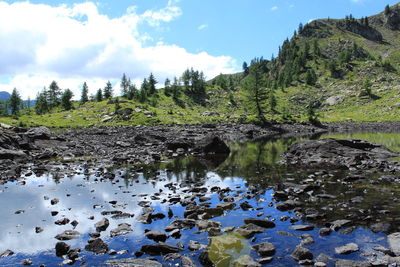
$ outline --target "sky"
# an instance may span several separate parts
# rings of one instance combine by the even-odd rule
[[[221,73],[234,73],[240,71],[243,62],[262,56],[267,59],[277,52],[284,39],[290,38],[300,23],[304,24],[318,18],[343,18],[351,13],[356,18],[372,15],[382,11],[387,4],[393,5],[399,0],[200,0],[122,0],[114,1],[96,0],[92,1],[60,0],[0,1],[0,91],[11,91],[16,88],[24,99],[36,97],[37,93],[54,80],[64,89],[68,88],[73,91],[76,99],[80,97],[81,85],[86,81],[92,94],[110,80],[114,86],[115,95],[120,93],[119,81],[124,72],[137,85],[152,72],[161,86],[167,77],[180,76],[185,69],[192,68],[203,71],[209,80]]]

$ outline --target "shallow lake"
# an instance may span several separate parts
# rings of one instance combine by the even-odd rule
[[[257,261],[260,257],[250,246],[263,242],[272,242],[277,250],[270,266],[293,266],[297,264],[290,256],[296,246],[309,234],[315,242],[304,246],[313,252],[314,258],[322,253],[336,259],[366,260],[383,255],[373,249],[378,245],[388,247],[385,233],[374,230],[371,226],[380,222],[388,224],[386,232],[399,232],[400,218],[400,187],[398,183],[372,183],[382,175],[374,170],[364,172],[365,179],[356,183],[343,183],[341,178],[349,174],[346,170],[306,172],[287,168],[279,164],[280,156],[290,145],[306,139],[297,138],[285,139],[278,138],[245,143],[230,143],[231,153],[227,158],[202,159],[189,157],[177,159],[151,166],[114,169],[108,169],[109,175],[80,167],[64,178],[52,172],[41,176],[30,175],[17,182],[9,182],[0,186],[0,253],[8,249],[15,251],[14,255],[0,259],[0,266],[19,266],[24,259],[30,259],[35,267],[40,265],[53,266],[61,265],[64,259],[55,255],[56,235],[66,230],[75,230],[82,234],[81,238],[65,241],[73,248],[81,248],[80,259],[70,265],[103,266],[105,261],[112,259],[135,258],[134,252],[140,251],[142,245],[155,243],[145,237],[145,229],[163,231],[176,218],[184,218],[185,206],[168,201],[173,197],[183,198],[192,196],[191,188],[204,187],[208,189],[204,194],[196,194],[195,203],[214,207],[221,202],[219,193],[211,188],[231,188],[222,197],[234,197],[236,208],[210,220],[221,222],[221,228],[242,226],[245,218],[264,218],[275,222],[276,226],[258,234],[253,238],[240,240],[240,245],[227,251],[231,263],[239,257],[247,254]],[[317,210],[323,217],[311,219],[299,215],[298,210],[282,211],[275,207],[280,202],[273,198],[274,191],[285,189],[286,183],[306,185],[308,180],[321,186],[317,189],[299,194],[299,199],[305,203],[303,209]],[[200,266],[198,258],[202,251],[189,251],[188,246],[190,239],[205,245],[209,244],[210,235],[195,228],[182,230],[179,238],[169,237],[165,243],[175,246],[183,246],[183,253]],[[109,218],[110,224],[106,231],[101,232],[100,238],[107,243],[109,248],[121,253],[114,255],[97,255],[83,249],[90,238],[89,233],[96,232],[94,224],[105,217]],[[358,138],[382,144],[395,151],[400,152],[400,133],[360,133],[326,136],[337,138]],[[319,229],[337,219],[350,219],[353,223],[326,236],[319,236]],[[157,213],[167,215],[162,219],[154,219],[149,225],[136,221],[142,212],[143,206],[149,206]],[[110,238],[110,230],[125,222],[131,224],[132,231],[125,235]],[[346,255],[335,254],[335,248],[354,241],[359,247],[359,251]],[[114,219],[101,212],[116,210],[135,215],[130,218]],[[296,231],[289,227],[302,224],[313,225],[315,229],[308,231]],[[162,256],[144,255],[140,258],[154,257],[165,266],[175,265],[178,261],[164,261]],[[70,224],[58,225],[54,222],[64,218],[79,222],[76,226]],[[252,208],[246,211],[238,206],[246,200]],[[167,217],[169,208],[174,213],[172,218]],[[56,198],[60,201],[52,206],[51,200]],[[35,227],[39,227],[44,230],[36,234]],[[60,164],[60,170],[67,165]]]

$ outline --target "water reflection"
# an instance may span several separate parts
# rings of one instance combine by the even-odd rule
[[[55,221],[65,217],[80,223],[74,228],[81,233],[83,237],[66,242],[73,248],[84,248],[91,233],[95,231],[94,224],[105,217],[100,212],[111,210],[117,210],[136,215],[132,218],[116,220],[110,218],[110,225],[106,231],[101,233],[101,238],[114,250],[129,250],[129,254],[113,256],[119,258],[129,257],[143,245],[151,242],[144,237],[144,230],[162,230],[175,218],[155,219],[152,224],[143,224],[136,221],[143,209],[139,202],[148,201],[149,206],[157,213],[167,214],[170,208],[178,218],[183,218],[184,207],[179,204],[171,204],[168,200],[173,196],[185,197],[190,195],[188,188],[203,186],[209,188],[215,187],[232,189],[224,196],[235,198],[236,205],[246,201],[255,208],[246,212],[241,209],[236,209],[214,219],[220,222],[222,227],[237,227],[243,225],[243,218],[261,216],[276,221],[276,227],[258,235],[255,241],[244,241],[246,249],[235,251],[235,258],[245,254],[257,258],[257,254],[249,248],[248,242],[255,243],[268,241],[274,243],[277,251],[275,257],[282,259],[273,261],[275,266],[284,266],[293,265],[294,261],[290,257],[290,252],[301,240],[299,232],[289,230],[293,222],[281,218],[297,218],[301,224],[307,221],[321,227],[332,220],[347,218],[353,220],[355,227],[342,232],[335,232],[326,238],[318,235],[318,228],[308,232],[316,241],[308,247],[316,254],[325,253],[332,256],[353,259],[363,259],[362,254],[371,252],[373,246],[379,244],[387,246],[384,233],[373,233],[368,227],[379,222],[387,222],[391,225],[388,231],[398,230],[400,213],[400,186],[389,182],[374,183],[382,176],[374,171],[363,173],[365,177],[356,183],[343,183],[340,179],[348,174],[340,170],[327,173],[306,173],[288,169],[276,163],[280,160],[280,156],[290,145],[303,139],[290,138],[262,140],[255,142],[230,144],[232,153],[226,158],[214,158],[202,159],[191,157],[179,159],[141,168],[139,172],[137,167],[115,170],[109,169],[104,174],[96,173],[94,169],[83,166],[82,174],[67,178],[58,173],[26,178],[26,183],[10,183],[0,186],[0,212],[2,216],[0,236],[0,252],[10,249],[18,254],[0,260],[0,265],[13,266],[21,262],[22,258],[31,257],[35,264],[43,263],[51,266],[60,264],[63,260],[55,256],[54,247],[57,241],[54,237],[65,230],[74,229],[70,223],[62,226],[56,225]],[[288,187],[288,182],[298,190],[311,185],[320,184],[318,188],[304,190],[297,195],[297,199],[304,202],[308,210],[315,210],[324,215],[313,219],[302,217],[306,212],[281,211],[275,208],[278,202],[271,197],[275,191]],[[179,241],[185,245],[183,253],[190,254],[197,265],[200,252],[191,252],[186,248],[190,240],[195,240],[203,244],[209,244],[208,234],[194,229],[183,231],[180,239],[167,238],[167,244],[176,245]],[[400,135],[389,134],[361,136],[354,135],[350,137],[365,139],[383,144],[396,151],[400,151]],[[360,252],[347,256],[334,255],[334,247],[350,242],[357,242],[361,247]],[[90,252],[82,251],[81,255],[88,266],[97,265],[112,257],[108,255],[96,256]],[[110,230],[116,228],[122,222],[132,224],[133,233],[110,239]],[[208,202],[212,208],[220,202],[220,195],[209,190],[204,196],[209,198]],[[60,202],[52,206],[50,201],[56,197]],[[36,227],[41,227],[45,231],[38,233],[34,232]],[[175,183],[175,188],[171,190],[165,184]],[[50,211],[57,211],[58,215],[52,216]],[[200,196],[196,196],[195,202],[200,203]],[[19,210],[24,210],[19,214],[14,213]]]

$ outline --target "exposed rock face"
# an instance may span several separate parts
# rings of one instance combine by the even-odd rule
[[[358,21],[346,20],[344,21],[340,21],[337,23],[337,27],[342,30],[350,31],[351,32],[361,36],[369,40],[377,42],[381,42],[383,39],[383,37],[381,33],[375,29],[371,27],[360,24]]]
[[[357,165],[361,165],[365,168],[372,168],[378,166],[388,158],[398,156],[398,154],[389,150],[385,147],[362,140],[352,139],[337,139],[327,138],[329,139],[314,140],[310,140],[294,144],[282,155],[283,162],[292,165],[319,167],[336,167],[345,168],[356,167]]]
[[[390,12],[384,16],[384,23],[386,27],[392,30],[400,30],[400,10],[398,9],[392,9],[391,12]]]

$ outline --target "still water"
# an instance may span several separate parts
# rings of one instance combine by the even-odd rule
[[[274,220],[277,226],[257,235],[255,239],[243,239],[241,247],[231,252],[231,264],[234,259],[247,254],[256,259],[260,258],[250,246],[263,242],[271,242],[276,246],[276,252],[270,266],[293,266],[297,264],[290,256],[293,250],[301,241],[301,234],[310,234],[315,242],[305,246],[313,252],[314,258],[323,253],[337,259],[365,260],[381,255],[372,249],[377,245],[388,246],[385,233],[380,232],[376,233],[370,230],[371,224],[379,222],[390,222],[389,232],[397,231],[400,215],[400,185],[391,183],[370,184],[370,180],[379,178],[380,174],[372,171],[364,173],[368,178],[364,182],[348,185],[337,181],[347,173],[340,171],[332,171],[322,182],[322,193],[334,196],[328,199],[310,201],[305,198],[307,207],[325,212],[326,216],[322,219],[313,221],[298,221],[282,220],[285,216],[296,218],[296,211],[280,211],[274,207],[278,203],[271,195],[286,182],[299,183],[308,178],[321,179],[318,173],[289,170],[277,163],[280,159],[280,155],[292,144],[306,139],[294,138],[290,139],[271,139],[254,142],[230,144],[232,153],[226,158],[213,159],[183,158],[146,167],[142,169],[128,168],[108,170],[116,175],[114,179],[104,179],[93,169],[86,170],[78,166],[75,173],[60,179],[54,174],[24,177],[20,182],[10,182],[0,186],[0,253],[8,249],[15,251],[14,255],[0,259],[0,266],[19,266],[24,259],[30,259],[34,265],[59,266],[65,259],[56,256],[54,248],[58,241],[54,237],[66,230],[74,229],[82,234],[81,238],[65,241],[73,248],[81,248],[80,259],[71,265],[103,266],[106,260],[129,258],[144,245],[155,243],[144,236],[145,230],[162,230],[176,218],[184,218],[184,208],[180,203],[171,205],[168,199],[173,196],[185,197],[190,194],[187,189],[193,187],[216,187],[233,189],[224,196],[233,196],[237,204],[247,201],[254,209],[245,211],[239,208],[212,219],[221,223],[221,227],[238,227],[244,224],[243,219],[250,217]],[[194,240],[206,245],[210,243],[207,232],[200,232],[195,228],[187,230],[182,230],[180,239],[169,237],[165,243],[177,246],[184,246],[182,254],[187,255],[199,266],[198,257],[202,251],[189,251],[188,246],[190,240]],[[96,231],[94,224],[105,217],[109,218],[110,226],[99,236],[107,243],[109,248],[122,253],[115,255],[96,255],[84,249],[91,234]],[[400,152],[400,134],[360,133],[362,134],[333,135],[327,136],[338,138],[358,138],[385,145],[395,151]],[[147,201],[155,213],[167,214],[170,207],[175,217],[155,220],[150,224],[144,224],[136,221],[141,214],[143,201]],[[326,236],[319,236],[318,232],[327,222],[352,217],[353,226]],[[360,251],[345,255],[335,254],[335,248],[353,241],[360,247]],[[110,237],[110,230],[125,222],[131,224],[132,232],[118,237]],[[133,218],[113,219],[108,216],[102,216],[101,211],[118,210],[135,215]],[[218,194],[209,190],[204,196],[211,207],[215,207],[220,201]],[[297,224],[311,224],[316,226],[313,231],[299,232],[289,228]],[[63,218],[78,221],[76,228],[69,223],[65,225],[57,225],[53,222]],[[161,256],[154,257],[165,266],[175,265],[174,261],[165,262]],[[353,215],[360,212],[369,213],[369,221]],[[176,183],[176,189],[170,190],[165,184]],[[247,194],[249,189],[259,192],[252,197]],[[56,198],[60,201],[52,206],[51,200]],[[36,226],[44,230],[39,233],[35,233]],[[357,202],[351,200],[361,196]],[[195,202],[200,203],[197,197]],[[55,216],[52,211],[58,212]]]

